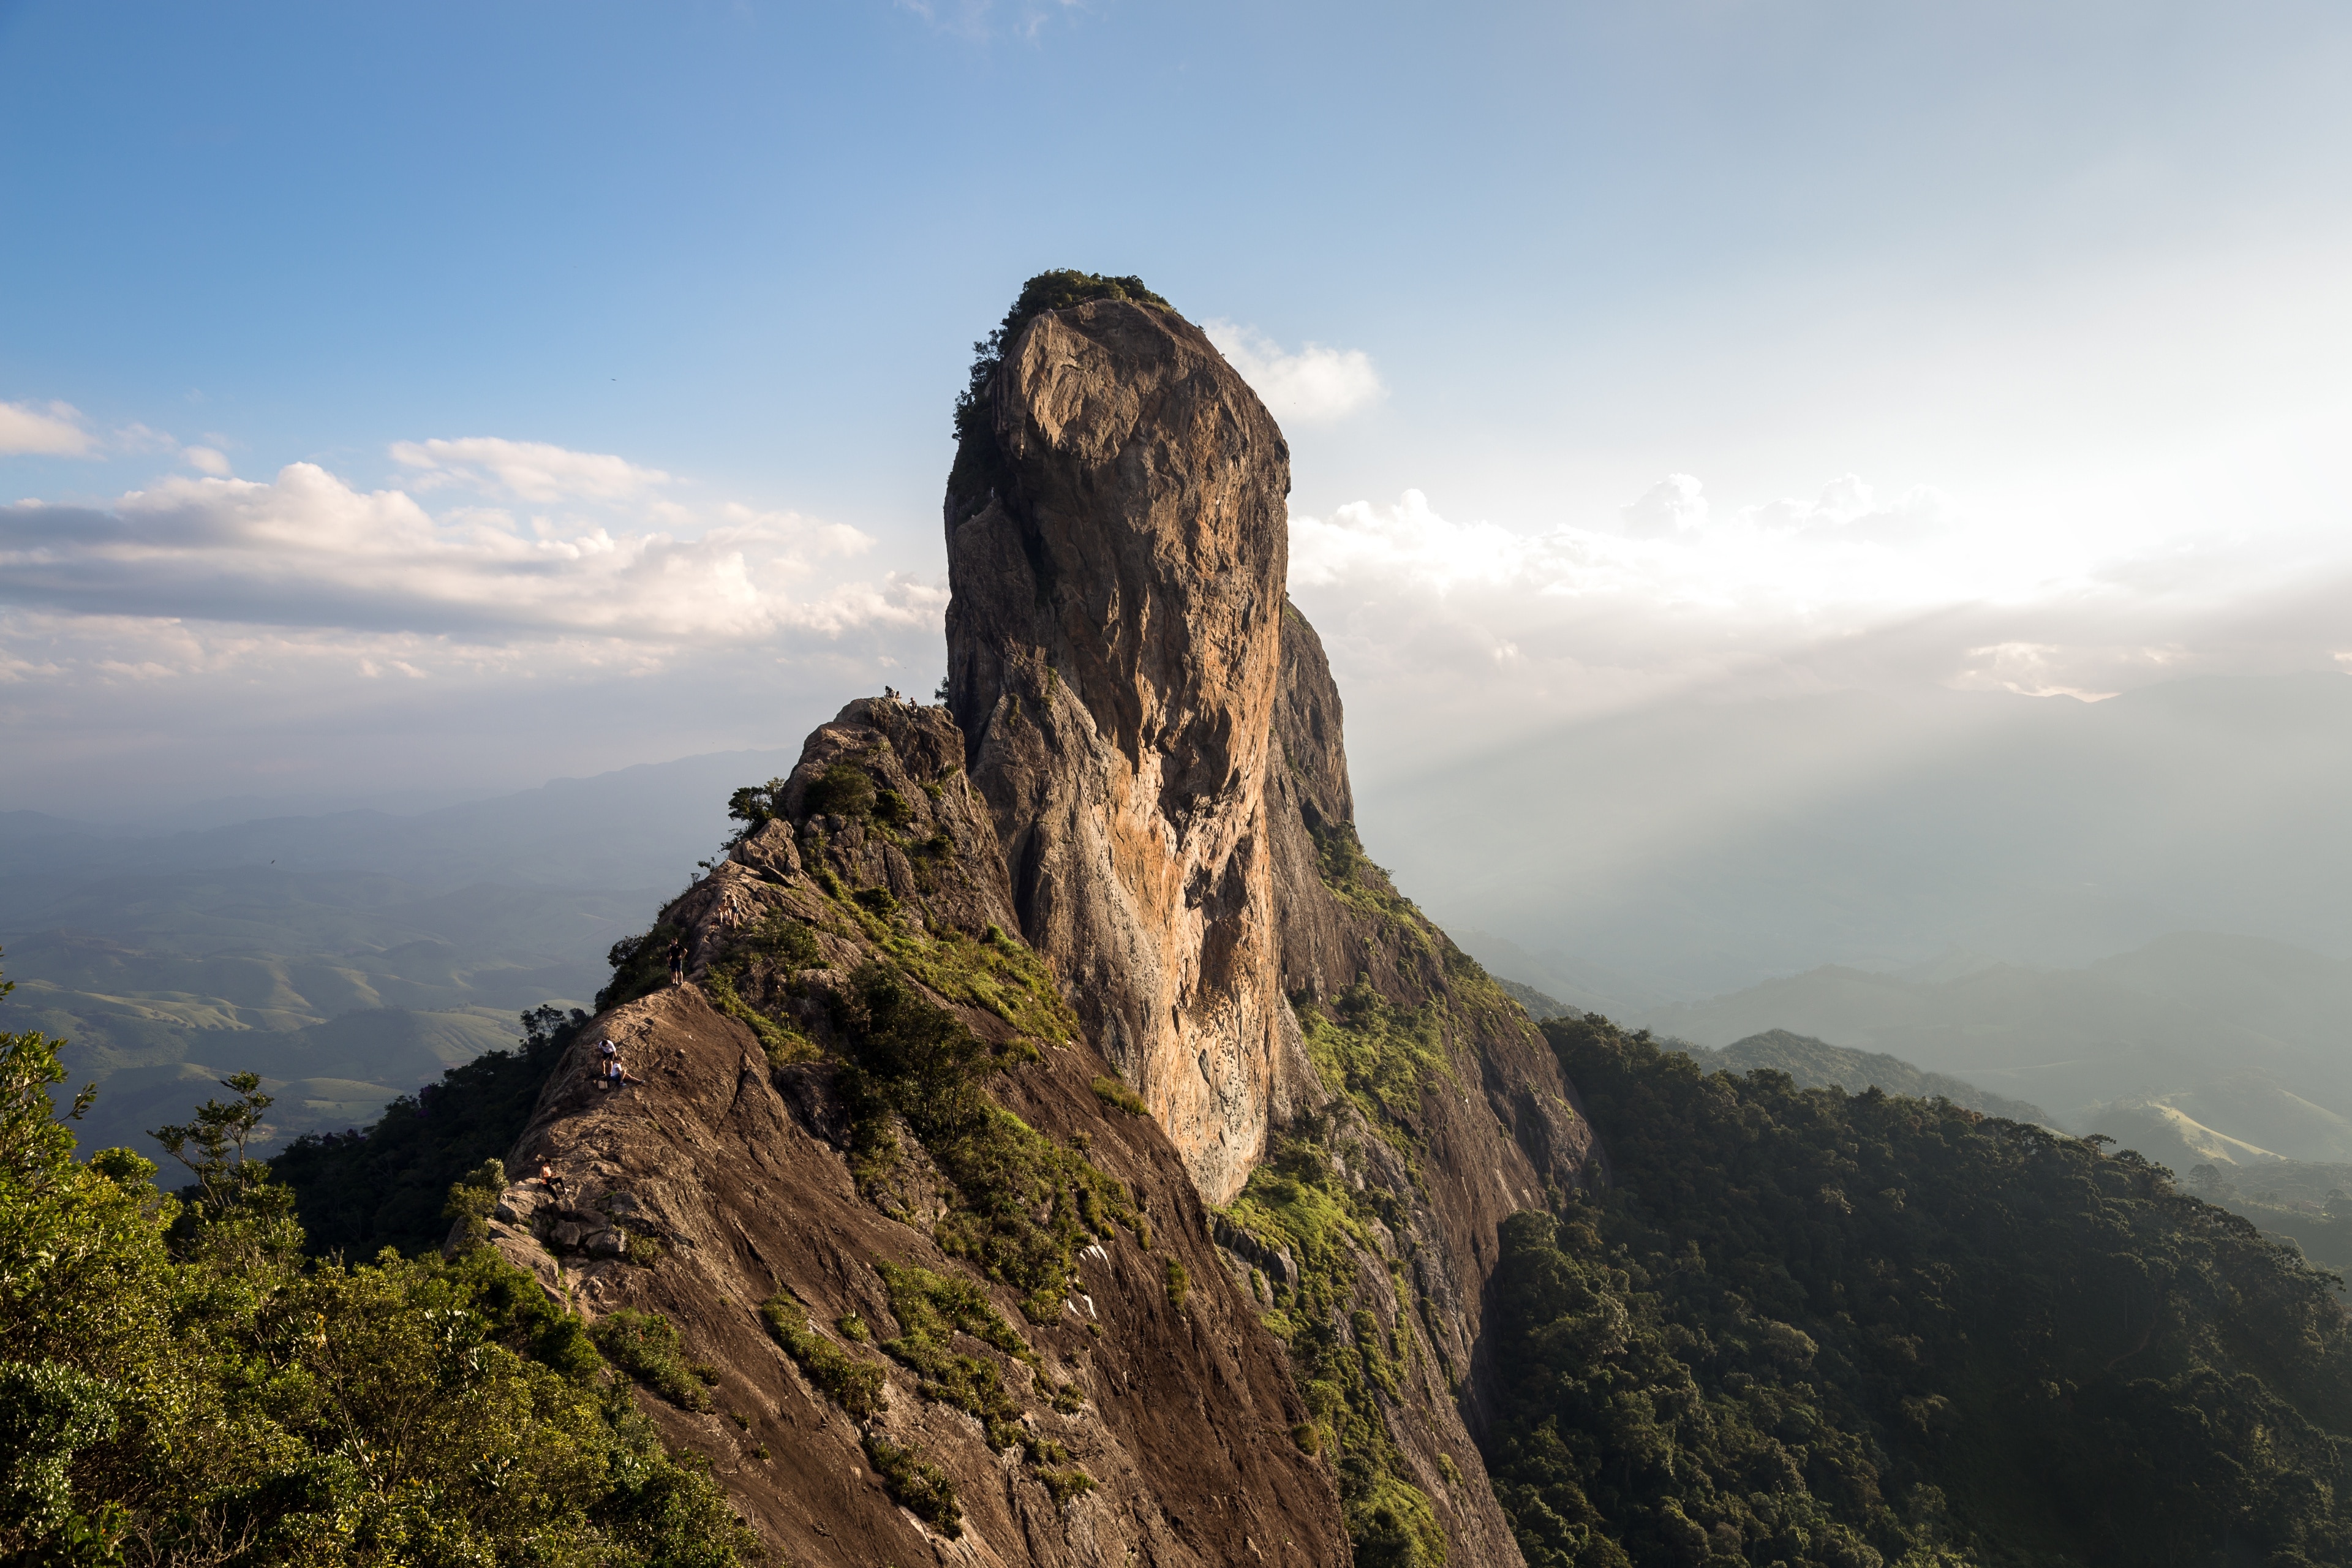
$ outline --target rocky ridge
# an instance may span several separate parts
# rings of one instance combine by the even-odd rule
[[[493,1245],[599,1321],[625,1310],[661,1312],[716,1375],[708,1409],[646,1394],[671,1440],[703,1451],[768,1542],[793,1563],[950,1561],[1086,1564],[1339,1563],[1347,1554],[1333,1484],[1290,1435],[1308,1416],[1253,1305],[1217,1262],[1205,1209],[1157,1124],[1106,1103],[1109,1071],[1006,927],[1014,921],[991,817],[961,770],[961,739],[943,710],[861,700],[816,732],[772,810],[717,869],[666,910],[655,935],[688,942],[696,984],[655,989],[604,1014],[567,1056],[509,1164],[519,1173],[490,1225]],[[921,986],[926,1006],[987,1046],[1009,1047],[989,1091],[1025,1134],[1012,1152],[1048,1169],[1058,1156],[1109,1178],[1134,1215],[1024,1240],[1040,1258],[994,1245],[1024,1216],[985,1212],[992,1200],[1067,1205],[1066,1170],[1009,1194],[981,1192],[949,1151],[927,1148],[902,1110],[873,1108],[873,1021],[843,1011],[860,973]],[[840,1327],[850,1315],[886,1345],[910,1336],[887,1270],[909,1268],[978,1287],[992,1318],[892,1355]],[[594,1038],[612,1038],[640,1084],[608,1091],[597,1080]],[[897,1158],[877,1161],[861,1121],[897,1134]],[[765,1320],[781,1312],[808,1339],[798,1356]],[[843,1399],[842,1363],[879,1390]],[[950,1482],[954,1512],[923,1511],[939,1495],[929,1476]],[[853,776],[871,790],[826,800]]]
[[[600,1319],[657,1310],[719,1378],[707,1412],[691,1386],[642,1395],[676,1436],[709,1453],[760,1531],[794,1563],[945,1562],[1519,1563],[1473,1440],[1494,1400],[1480,1331],[1500,1220],[1596,1177],[1600,1155],[1549,1050],[1524,1012],[1401,896],[1357,844],[1339,696],[1315,634],[1283,595],[1288,451],[1265,409],[1194,327],[1149,298],[1066,298],[1013,314],[983,371],[950,492],[950,707],[858,701],[812,736],[793,775],[736,796],[745,830],[722,864],[663,911],[597,1022],[645,1083],[601,1090],[583,1043],[552,1081],[511,1165],[561,1177],[510,1186],[492,1229],[500,1250]],[[665,989],[655,955],[674,937],[688,944],[690,984]]]

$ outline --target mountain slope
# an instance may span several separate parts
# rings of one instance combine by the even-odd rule
[[[2050,1564],[2122,1568],[2171,1562],[2317,1564],[2352,1561],[2352,1521],[2340,1503],[2352,1479],[2352,1330],[2331,1281],[2236,1217],[2181,1192],[2145,1161],[1937,1101],[1796,1088],[1776,1074],[1703,1076],[1695,1064],[1597,1020],[1546,1026],[1610,1147],[1616,1184],[1552,1215],[1521,1215],[1506,1226],[1497,1334],[1517,1369],[1492,1459],[1537,1568],[1660,1563]]]
[[[730,860],[665,911],[656,939],[686,941],[699,981],[608,1009],[568,1052],[510,1163],[519,1173],[551,1165],[563,1191],[525,1178],[502,1196],[493,1244],[596,1315],[659,1310],[719,1373],[719,1405],[750,1422],[649,1400],[671,1438],[703,1449],[772,1544],[797,1563],[905,1561],[949,1540],[1003,1562],[1117,1563],[1130,1547],[1163,1563],[1338,1563],[1345,1553],[1332,1485],[1291,1435],[1308,1417],[1250,1302],[1215,1258],[1205,1215],[1175,1149],[1151,1119],[1128,1115],[1094,1086],[1116,1081],[1032,952],[1005,932],[1015,918],[992,817],[961,771],[963,739],[943,710],[861,700],[812,737],[803,759]],[[606,1093],[594,1079],[594,1037],[616,1039],[639,1085]],[[964,1293],[951,1323],[925,1330],[924,1290]],[[850,1313],[869,1328],[876,1350],[837,1327]]]

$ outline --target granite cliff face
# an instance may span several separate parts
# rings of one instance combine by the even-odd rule
[[[490,1227],[494,1246],[601,1321],[622,1310],[658,1311],[680,1331],[689,1357],[716,1368],[708,1410],[642,1394],[671,1441],[701,1450],[770,1545],[797,1565],[942,1562],[1098,1565],[1345,1563],[1347,1545],[1333,1482],[1291,1436],[1307,1415],[1276,1342],[1216,1258],[1205,1211],[1176,1152],[1154,1122],[1105,1101],[1110,1072],[1026,951],[1003,933],[1015,921],[992,818],[961,772],[962,738],[942,710],[867,700],[815,732],[772,810],[716,870],[665,910],[656,935],[688,943],[695,983],[652,992],[605,1013],[568,1056],[509,1163],[519,1173]],[[992,1123],[977,1135],[923,1102],[951,1089],[908,1028],[877,1028],[870,993],[877,979],[916,1000],[916,1023],[983,1043]],[[612,1038],[638,1085],[607,1091],[597,1081],[594,1038]],[[918,1321],[941,1296],[905,1269],[973,1293],[945,1327]]]
[[[989,395],[985,458],[958,463],[971,490],[948,494],[945,523],[953,596],[948,618],[950,705],[971,745],[971,775],[995,814],[1024,932],[1054,966],[1099,1046],[1148,1102],[1212,1203],[1230,1198],[1263,1154],[1270,1127],[1319,1097],[1281,993],[1265,789],[1278,681],[1287,540],[1288,449],[1263,405],[1199,331],[1169,310],[1108,299],[1035,317],[1005,350]]]
[[[860,700],[812,736],[792,776],[737,793],[743,830],[722,864],[666,908],[548,1090],[510,1164],[527,1175],[504,1194],[493,1243],[603,1322],[658,1311],[718,1380],[710,1396],[641,1367],[642,1398],[673,1436],[706,1452],[761,1532],[793,1563],[1307,1563],[1518,1568],[1522,1561],[1475,1443],[1497,1379],[1481,1333],[1500,1221],[1601,1176],[1600,1154],[1549,1051],[1524,1012],[1398,892],[1357,842],[1339,694],[1315,633],[1286,598],[1287,447],[1264,406],[1200,332],[1134,282],[1062,274],[1034,280],[976,370],[945,514],[952,579],[947,708]],[[642,1084],[600,1089],[588,1041],[613,1038]],[[685,944],[688,984],[666,987],[655,953]]]

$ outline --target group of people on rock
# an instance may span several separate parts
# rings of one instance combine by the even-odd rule
[[[620,1058],[618,1046],[609,1037],[599,1042],[598,1052],[600,1059],[599,1078],[603,1087],[608,1090],[617,1089],[631,1085],[641,1085],[646,1081],[628,1072]]]

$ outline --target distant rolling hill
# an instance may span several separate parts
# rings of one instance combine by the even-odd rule
[[[2034,967],[2074,966],[2188,929],[2238,931],[2328,953],[2352,952],[2352,677],[2315,672],[2259,678],[2195,678],[2142,688],[2098,703],[1966,691],[1892,695],[1851,691],[1765,700],[1682,700],[1507,737],[1483,755],[1445,754],[1357,783],[1364,837],[1427,910],[1483,960],[1480,931],[1529,953],[1542,971],[1488,961],[1561,1000],[1621,1019],[1659,1003],[1716,994],[1832,962],[1865,971],[1900,970],[1958,947]],[[1779,1025],[1861,1045],[1787,1017],[1737,1031]]]
[[[725,837],[728,792],[789,769],[796,752],[735,752],[642,767],[406,816],[367,811],[260,819],[191,831],[143,835],[22,812],[0,814],[0,969],[18,988],[0,1008],[0,1029],[36,1029],[68,1040],[69,1089],[95,1079],[102,1093],[78,1133],[84,1146],[147,1145],[143,1130],[184,1118],[229,1071],[259,1070],[278,1098],[269,1123],[274,1138],[367,1122],[391,1100],[484,1050],[514,1042],[519,1013],[545,1002],[584,1005],[608,975],[603,956],[614,940],[637,930]]]
[[[2051,1108],[2060,1115],[2128,1098],[2173,1095],[2255,1068],[2317,1108],[2352,1107],[2352,1064],[2343,1047],[2352,1034],[2352,966],[2281,942],[2249,937],[2182,931],[2078,969],[2035,969],[2002,963],[1943,980],[1924,980],[1833,966],[1765,983],[1706,1002],[1656,1006],[1633,1020],[1663,1034],[1715,1047],[1779,1027],[1853,1048],[1889,1053],[1919,1067]],[[2256,1145],[2263,1139],[2229,1125],[2238,1107],[2208,1124]]]

